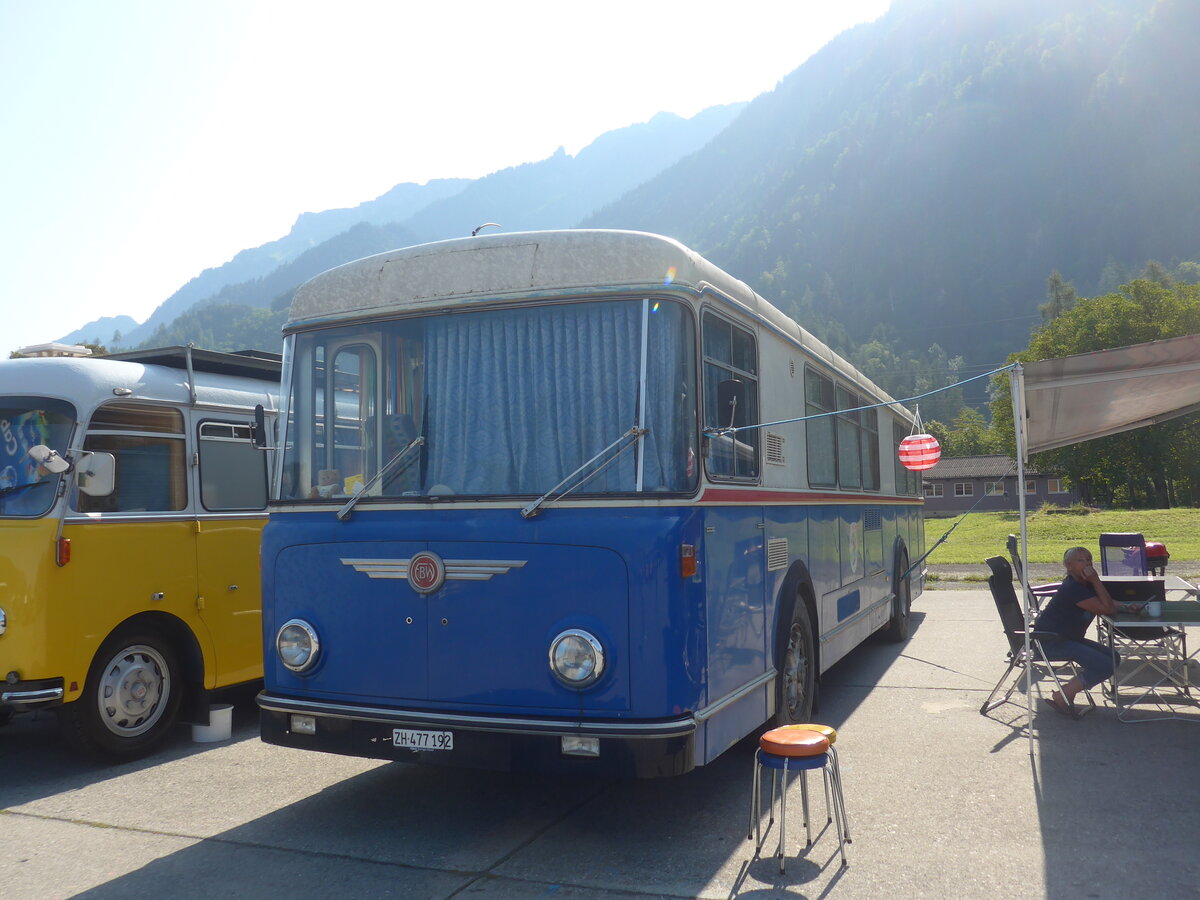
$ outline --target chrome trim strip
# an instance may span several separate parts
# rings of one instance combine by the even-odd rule
[[[697,725],[691,716],[662,722],[642,722],[592,721],[575,719],[563,720],[549,720],[515,717],[479,716],[412,710],[388,710],[318,701],[306,701],[268,695],[264,691],[256,697],[257,706],[268,712],[309,714],[349,720],[389,725],[411,723],[479,731],[533,734],[585,734],[599,736],[638,738],[658,738],[690,735]]]
[[[44,689],[21,691],[8,691],[0,692],[0,702],[19,704],[34,703],[61,699],[64,694],[64,688],[50,688]]]
[[[133,513],[129,512],[113,513],[84,513],[72,512],[63,519],[66,525],[94,525],[107,523],[156,522],[204,522],[230,520],[268,520],[268,513],[264,510],[218,512],[217,511],[189,512],[178,511],[169,513],[159,512]]]
[[[882,605],[891,603],[895,596],[894,592],[889,592],[884,598],[860,610],[852,616],[841,622],[831,630],[820,637],[820,643],[824,644],[845,629],[857,623],[865,616],[869,615]]]
[[[778,673],[774,667],[738,688],[711,704],[695,712],[693,717],[697,723],[703,722],[714,715],[775,678]]]
[[[464,580],[483,581],[490,580],[494,575],[505,574],[513,568],[522,568],[527,564],[527,560],[477,560],[443,559],[446,580]],[[340,558],[340,562],[373,579],[407,579],[410,559],[346,558]]]

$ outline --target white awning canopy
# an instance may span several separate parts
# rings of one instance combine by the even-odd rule
[[[1024,453],[1048,450],[1145,426],[1200,411],[1200,334],[1024,364],[1023,371],[1026,435]]]

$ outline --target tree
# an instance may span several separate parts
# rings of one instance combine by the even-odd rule
[[[943,446],[945,454],[949,457],[984,455],[1002,452],[991,430],[986,417],[978,410],[972,407],[963,407],[955,419],[947,437],[947,444]]]
[[[1040,305],[1039,309],[1044,323],[1048,323],[1073,306],[1078,299],[1074,286],[1063,278],[1060,272],[1054,270],[1048,278],[1047,303]]]
[[[1130,506],[1166,506],[1200,500],[1200,485],[1195,458],[1187,453],[1200,447],[1200,417],[1190,416],[1036,455],[1036,467],[1058,470],[1081,487],[1085,501]],[[1010,356],[1010,362],[1034,361],[1200,333],[1200,286],[1173,281],[1165,285],[1156,280],[1137,279],[1113,293],[1082,300],[1035,332],[1026,351]],[[992,416],[994,433],[1006,448],[1015,445],[1008,374],[1003,372],[993,380]]]

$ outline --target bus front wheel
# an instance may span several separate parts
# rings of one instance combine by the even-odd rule
[[[146,753],[165,736],[176,719],[180,704],[180,671],[175,652],[169,643],[154,632],[131,631],[114,634],[102,645],[89,670],[83,694],[78,700],[62,707],[60,714],[68,739],[85,752],[116,758],[132,758]]]
[[[776,726],[805,723],[811,720],[815,687],[815,661],[813,631],[807,607],[802,597],[797,597],[781,658],[781,668],[778,681]]]

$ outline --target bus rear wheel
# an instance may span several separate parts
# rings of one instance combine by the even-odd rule
[[[125,759],[143,755],[164,738],[176,720],[180,704],[180,671],[176,656],[170,644],[152,632],[129,631],[115,633],[101,647],[93,661],[81,698],[60,708],[60,717],[69,740],[80,749],[96,755]]]
[[[812,625],[807,607],[802,597],[797,597],[790,624],[780,658],[781,669],[777,681],[776,726],[805,723],[811,721],[814,699],[816,666]]]
[[[897,556],[893,581],[894,596],[891,616],[883,636],[888,642],[902,642],[907,640],[910,634],[911,580],[907,573],[909,566],[907,553],[901,551]]]

